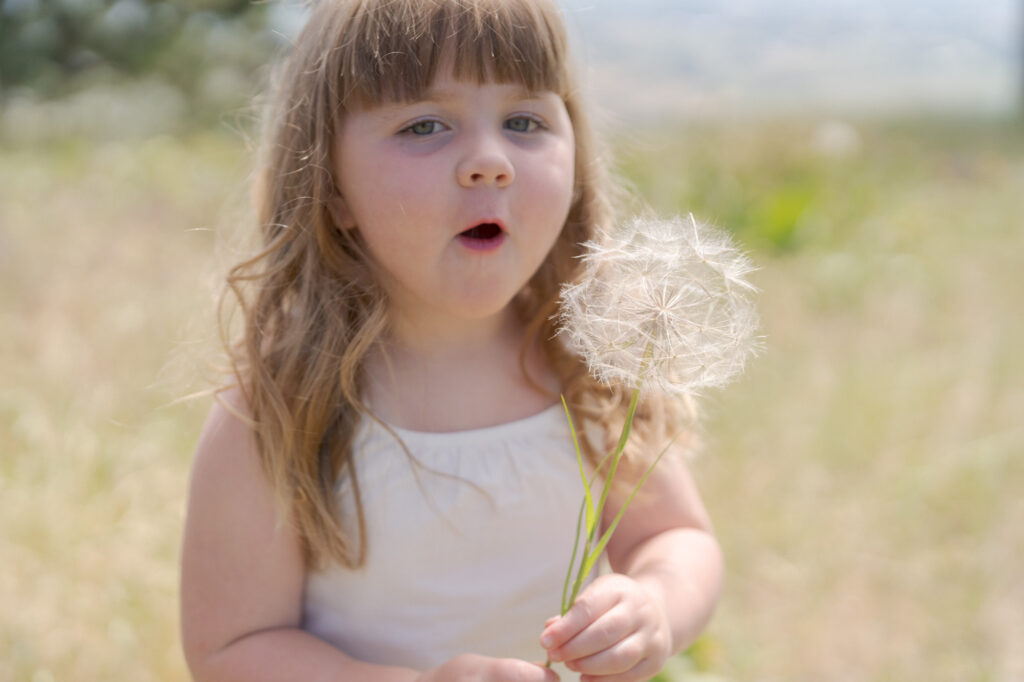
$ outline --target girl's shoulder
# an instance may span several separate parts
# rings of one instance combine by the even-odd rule
[[[265,497],[272,498],[269,483],[263,473],[255,445],[248,406],[243,393],[238,389],[233,388],[218,392],[200,433],[193,459],[190,483],[190,504],[194,501],[202,502],[207,493],[226,501],[235,495],[241,500]]]
[[[259,460],[248,417],[248,409],[240,391],[224,391],[218,394],[200,435],[193,462],[189,489],[182,555],[182,603],[184,647],[191,663],[204,660],[220,647],[249,633],[274,627],[295,626],[301,620],[301,593],[305,568],[301,546],[291,524],[280,523],[273,490]],[[251,561],[258,552],[259,562]]]
[[[251,415],[246,399],[242,391],[235,386],[215,391],[213,403],[200,433],[195,455],[194,467],[201,463],[206,464],[208,460],[248,460],[256,458],[252,440]],[[242,461],[235,461],[236,465],[246,464]]]

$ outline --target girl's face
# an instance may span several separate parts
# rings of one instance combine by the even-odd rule
[[[558,236],[569,211],[574,185],[574,134],[563,100],[552,92],[528,93],[520,85],[457,81],[450,75],[437,78],[422,100],[347,112],[336,135],[333,166],[341,195],[330,207],[340,229],[359,229],[369,249],[385,271],[385,284],[394,314],[413,324],[417,319],[448,320],[479,319],[499,314],[539,267]]]

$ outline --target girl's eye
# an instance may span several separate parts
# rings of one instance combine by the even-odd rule
[[[505,127],[514,132],[526,133],[531,132],[540,127],[540,123],[536,118],[528,116],[516,116],[509,119],[505,123]]]
[[[440,131],[442,124],[438,121],[429,119],[414,122],[399,132],[406,133],[410,133],[416,136],[425,136],[433,134]]]

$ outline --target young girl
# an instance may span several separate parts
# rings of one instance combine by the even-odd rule
[[[196,452],[183,547],[182,592],[183,643],[188,664],[196,680],[467,680],[540,682],[561,679],[628,681],[652,678],[668,657],[693,641],[710,616],[720,587],[721,561],[705,512],[681,457],[661,462],[606,547],[611,572],[591,581],[565,616],[556,617],[582,493],[571,435],[557,395],[565,394],[594,467],[619,431],[629,396],[598,384],[559,342],[553,320],[560,285],[576,278],[581,247],[608,219],[608,193],[568,69],[564,28],[555,5],[543,0],[322,0],[294,47],[279,85],[255,190],[263,250],[233,270],[228,282],[242,304],[244,327],[230,350],[236,378],[211,411]],[[672,404],[651,399],[641,405],[628,455],[633,476],[683,423]],[[606,507],[613,516],[626,496],[621,489]]]

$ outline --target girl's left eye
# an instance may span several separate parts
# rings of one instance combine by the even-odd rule
[[[438,120],[427,119],[426,120],[416,121],[399,132],[404,133],[409,133],[415,136],[427,136],[440,131],[443,126]]]
[[[534,117],[521,115],[509,118],[505,122],[505,127],[511,131],[523,133],[532,132],[542,125],[540,121]]]

